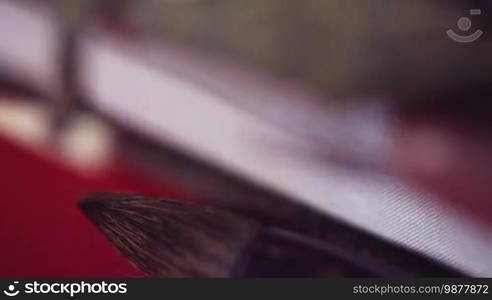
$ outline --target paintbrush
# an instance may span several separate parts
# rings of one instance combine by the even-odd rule
[[[241,252],[255,235],[258,229],[258,225],[220,210],[209,208],[202,208],[196,205],[179,201],[148,198],[137,195],[121,194],[98,194],[90,197],[80,204],[84,212],[127,258],[148,275],[172,277],[195,276],[201,277],[212,276],[227,276],[234,264],[236,255]]]
[[[450,269],[398,247],[393,246],[361,232],[348,229],[329,220],[319,221],[316,233],[310,224],[306,222],[304,231],[301,227],[282,227],[272,226],[266,221],[254,216],[248,216],[225,209],[200,204],[128,194],[100,193],[89,196],[79,204],[81,209],[89,218],[120,251],[125,256],[142,271],[152,277],[305,277],[348,276],[375,276],[379,277],[402,276],[461,276],[459,272]]]

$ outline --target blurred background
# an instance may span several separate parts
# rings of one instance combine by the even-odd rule
[[[4,171],[0,175],[0,277],[142,277],[79,212],[76,203],[89,193],[100,191],[131,192],[183,200],[224,204],[275,217],[289,215],[290,202],[310,208],[356,228],[456,268],[472,276],[492,276],[492,146],[491,141],[492,51],[490,1],[387,1],[211,0],[148,0],[144,1],[108,0],[0,0],[0,161]]]

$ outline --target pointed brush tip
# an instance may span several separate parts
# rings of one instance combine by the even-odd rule
[[[197,276],[202,277],[225,277],[232,271],[240,254],[254,238],[260,228],[256,223],[217,208],[188,203],[182,201],[150,197],[142,195],[113,193],[95,193],[88,196],[78,204],[84,214],[99,228],[118,250],[137,266],[141,270],[150,276],[163,277]]]
[[[112,202],[121,198],[121,194],[116,193],[104,192],[98,192],[96,193],[92,193],[88,195],[78,203],[79,208],[87,215],[92,215],[93,213],[109,207],[108,204]]]

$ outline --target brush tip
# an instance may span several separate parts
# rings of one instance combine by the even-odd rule
[[[113,209],[122,204],[122,202],[131,200],[135,200],[143,198],[141,195],[129,193],[98,192],[90,194],[78,203],[79,208],[87,215],[91,215],[99,212]]]
[[[96,211],[100,209],[104,209],[107,204],[108,204],[109,196],[106,196],[106,193],[99,193],[95,194],[92,194],[88,196],[82,200],[78,203],[79,208],[86,214],[92,212]]]
[[[187,202],[149,197],[133,194],[98,193],[90,195],[78,204],[85,214],[127,258],[148,275],[159,277],[186,277],[190,276],[207,277],[221,277],[229,275],[240,253],[255,236],[259,228],[258,224],[223,210]]]

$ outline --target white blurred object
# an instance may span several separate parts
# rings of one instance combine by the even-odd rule
[[[51,133],[50,130],[50,113],[48,107],[41,102],[32,102],[20,101],[20,99],[8,99],[0,99],[0,133],[16,141],[27,145],[38,146],[44,146],[48,145]]]
[[[24,99],[0,98],[0,135],[34,151],[41,151],[45,154],[50,152],[56,159],[60,159],[89,175],[104,170],[112,161],[114,150],[114,135],[112,129],[103,121],[94,115],[81,113],[74,115],[60,131],[55,136],[52,125],[52,113],[49,106],[42,102],[28,101]]]
[[[61,155],[76,167],[84,170],[88,172],[96,172],[103,169],[112,162],[114,145],[114,136],[110,127],[100,119],[90,114],[77,114],[72,117],[60,133],[59,138],[59,147]]]
[[[4,71],[11,77],[22,82],[27,83],[44,92],[51,94],[60,87],[57,72],[58,61],[57,56],[59,44],[58,40],[59,27],[54,12],[44,7],[32,2],[27,3],[20,1],[14,1],[0,0],[0,31],[1,35],[0,44],[0,71]]]

